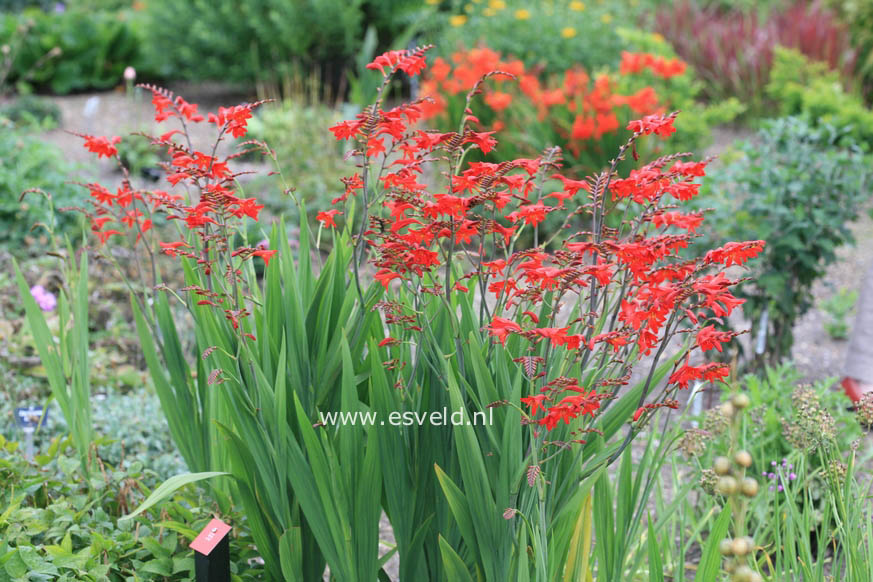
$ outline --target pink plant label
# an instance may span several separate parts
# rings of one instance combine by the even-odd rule
[[[215,548],[218,544],[228,533],[231,529],[231,526],[217,519],[212,519],[209,523],[191,543],[189,547],[204,555],[209,555]]]

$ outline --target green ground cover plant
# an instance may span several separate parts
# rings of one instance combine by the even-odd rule
[[[215,514],[235,523],[245,523],[239,514],[223,512],[208,499],[189,488],[183,489],[142,516],[132,519],[119,519],[133,509],[158,483],[159,477],[138,460],[124,459],[114,465],[99,461],[100,471],[89,478],[82,474],[77,458],[66,455],[70,442],[68,438],[55,438],[47,449],[32,460],[25,459],[17,443],[0,436],[0,580],[12,582],[22,580],[49,580],[66,581],[191,580],[194,574],[194,553],[187,546]],[[231,533],[232,580],[259,580],[260,568],[248,562],[256,556],[245,527]]]

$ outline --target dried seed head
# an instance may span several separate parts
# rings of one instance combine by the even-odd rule
[[[836,436],[836,424],[834,419],[830,414],[821,404],[818,394],[812,388],[801,386],[792,393],[792,403],[794,410],[793,418],[782,420],[783,434],[791,445],[800,449],[816,449],[825,442],[833,440]]]
[[[856,404],[856,412],[858,421],[863,427],[868,428],[873,427],[873,392],[866,392]]]
[[[733,555],[733,547],[732,540],[728,539],[723,539],[719,545],[719,551],[722,556],[729,557]]]
[[[722,414],[728,419],[732,419],[736,411],[736,410],[732,403],[726,402],[721,405],[720,409]]]
[[[723,415],[720,408],[707,410],[702,428],[707,432],[717,436],[723,434],[729,427],[730,423],[728,418]]]
[[[833,481],[841,482],[846,478],[848,468],[846,464],[836,460],[832,460],[827,464],[825,472]]]
[[[701,476],[699,483],[704,492],[710,495],[714,495],[716,486],[718,481],[718,477],[714,470],[710,469],[705,469],[701,472]]]
[[[711,435],[704,430],[698,429],[689,429],[683,436],[678,445],[679,449],[683,452],[686,457],[691,458],[698,456],[705,451],[707,443]]]

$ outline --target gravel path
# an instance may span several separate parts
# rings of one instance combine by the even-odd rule
[[[798,323],[794,329],[795,342],[792,351],[792,355],[799,370],[809,382],[834,377],[841,378],[848,344],[848,340],[836,340],[831,338],[825,330],[824,325],[830,317],[820,308],[822,303],[843,289],[860,291],[862,278],[873,261],[873,220],[866,208],[860,219],[850,226],[856,239],[855,245],[842,247],[837,252],[838,260],[828,267],[827,274],[814,285],[815,306]],[[855,319],[851,315],[848,319],[850,327]]]

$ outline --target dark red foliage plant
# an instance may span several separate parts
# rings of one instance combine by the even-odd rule
[[[835,15],[819,2],[794,1],[783,7],[775,7],[768,13],[720,8],[716,3],[705,7],[691,0],[683,0],[660,7],[655,16],[655,29],[671,43],[679,56],[693,68],[697,76],[703,80],[705,92],[710,99],[720,99],[735,96],[751,108],[760,108],[764,89],[769,79],[775,46],[782,46],[798,50],[810,59],[827,63],[832,69],[841,71],[845,78],[850,78],[854,67],[855,56],[850,44],[848,30]]]

